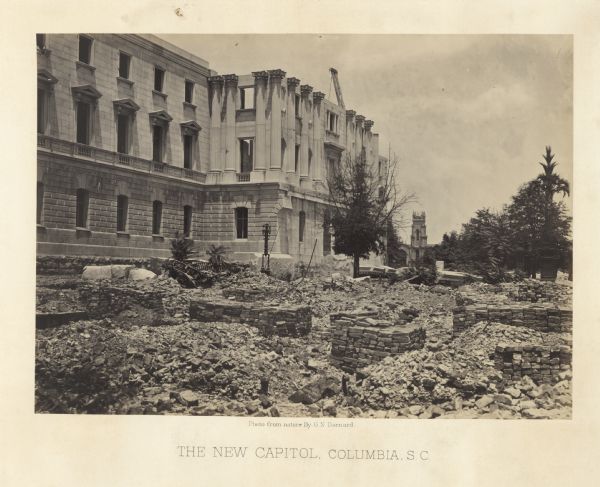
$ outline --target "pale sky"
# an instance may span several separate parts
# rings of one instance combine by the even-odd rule
[[[221,74],[248,74],[253,71],[280,68],[336,101],[328,67],[337,68],[346,107],[375,121],[373,131],[380,134],[380,152],[387,157],[389,144],[399,160],[401,190],[417,193],[418,203],[407,210],[407,217],[413,209],[426,211],[429,243],[439,242],[444,232],[458,229],[481,207],[500,209],[523,182],[536,176],[541,170],[539,164],[546,145],[551,145],[559,164],[556,171],[572,183],[573,136],[572,131],[572,89],[573,53],[571,36],[509,35],[160,35],[166,40],[208,61],[211,68]],[[409,232],[404,229],[401,234],[406,242]]]

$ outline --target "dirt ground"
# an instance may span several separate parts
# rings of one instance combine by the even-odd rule
[[[223,289],[232,286],[268,289],[265,302],[310,305],[313,311],[313,327],[309,336],[297,338],[262,337],[255,328],[236,323],[200,323],[181,316],[164,326],[135,325],[123,326],[124,316],[82,321],[36,332],[36,412],[58,413],[167,414],[270,416],[315,416],[405,418],[566,418],[571,416],[571,373],[564,371],[557,385],[537,384],[526,378],[515,384],[504,383],[500,372],[494,369],[493,352],[499,342],[535,344],[563,344],[571,342],[567,333],[547,333],[495,323],[480,323],[459,336],[452,338],[452,311],[457,291],[440,286],[420,286],[376,280],[355,281],[314,278],[288,283],[248,271],[222,280],[210,289],[179,291],[208,297],[220,295]],[[421,324],[427,332],[426,347],[378,362],[351,375],[330,365],[329,313],[360,308],[377,310],[382,316],[393,319],[396,314],[409,310],[415,317],[412,323]],[[81,280],[73,276],[38,276],[37,312],[85,310],[77,295]],[[501,293],[502,289],[472,284],[468,293]],[[296,401],[301,390],[304,404]],[[348,388],[341,389],[343,376]]]

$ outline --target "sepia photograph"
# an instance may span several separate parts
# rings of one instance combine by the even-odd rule
[[[39,33],[30,41],[37,58],[37,154],[35,416],[51,414],[233,416],[250,418],[417,419],[571,420],[573,367],[573,35],[460,34],[207,34]]]

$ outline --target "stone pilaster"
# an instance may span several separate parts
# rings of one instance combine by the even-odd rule
[[[356,155],[354,150],[355,136],[355,129],[354,120],[356,113],[354,110],[346,110],[346,141],[345,139],[346,152],[349,156],[351,160],[354,160]]]
[[[225,163],[224,172],[230,174],[224,174],[225,182],[232,182],[236,179],[238,153],[236,141],[236,102],[237,94],[238,78],[235,74],[223,75],[225,87],[225,127],[226,131],[225,142]]]
[[[301,132],[300,157],[299,170],[301,179],[308,179],[308,162],[309,140],[310,101],[309,96],[313,88],[309,85],[301,85],[300,90],[301,88],[301,115],[302,119]]]
[[[267,71],[252,72],[255,79],[256,107],[255,105],[256,119],[255,150],[254,171],[264,171],[267,167],[266,162],[267,158],[266,151],[266,100],[268,73]]]
[[[269,71],[270,94],[271,98],[270,131],[271,140],[270,149],[270,170],[281,170],[282,166],[281,149],[282,130],[281,109],[282,108],[281,101],[282,95],[281,82],[286,73],[279,69]]]
[[[323,92],[313,92],[313,151],[312,178],[317,181],[323,181],[324,165],[324,158],[323,151],[324,145],[323,112],[323,106],[322,101],[325,96]]]
[[[363,131],[364,131],[363,124],[365,117],[362,115],[356,115],[355,120],[356,129],[355,136],[355,157],[359,157],[361,153],[364,146]]]
[[[299,84],[300,80],[296,78],[291,77],[287,79],[287,115],[287,135],[286,139],[287,143],[286,159],[284,162],[284,168],[287,173],[295,173],[295,156],[296,134],[296,113],[295,106],[296,88]]]
[[[213,76],[208,79],[210,88],[211,103],[210,106],[211,110],[210,114],[211,118],[210,127],[210,148],[209,173],[221,172],[223,167],[223,162],[220,157],[221,135],[221,119],[223,90],[223,80],[222,76]],[[212,178],[218,178],[215,176],[209,176]]]
[[[364,120],[364,144],[367,163],[371,168],[372,171],[376,169],[375,164],[375,160],[374,155],[372,151],[372,136],[371,129],[374,124],[373,120]]]

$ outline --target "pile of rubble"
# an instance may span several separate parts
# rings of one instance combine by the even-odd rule
[[[567,334],[545,333],[493,323],[479,323],[448,343],[440,351],[424,350],[413,351],[396,357],[388,357],[381,362],[366,368],[363,372],[365,377],[356,391],[357,398],[373,409],[393,409],[412,416],[426,417],[448,415],[457,413],[476,416],[502,409],[502,416],[519,416],[522,411],[520,402],[532,399],[527,394],[509,393],[507,399],[506,392],[524,386],[535,395],[540,389],[544,391],[543,400],[534,406],[527,402],[524,409],[549,409],[558,408],[559,412],[541,411],[538,415],[570,415],[570,398],[566,400],[564,391],[570,387],[570,373],[567,369],[560,372],[559,382],[553,386],[546,384],[536,384],[528,377],[515,384],[507,380],[495,366],[495,351],[498,343],[523,343],[547,346],[567,346],[571,343]],[[549,401],[555,396],[561,396],[558,405]]]
[[[187,323],[164,327],[135,326],[128,328],[117,326],[109,319],[97,321],[84,321],[53,329],[38,331],[36,361],[36,410],[42,412],[134,413],[243,414],[277,414],[270,411],[275,402],[287,400],[290,390],[300,389],[304,383],[322,375],[333,377],[340,383],[342,373],[318,358],[327,352],[309,339],[265,338],[248,326],[231,323]],[[268,379],[268,396],[261,393],[261,379]]]

